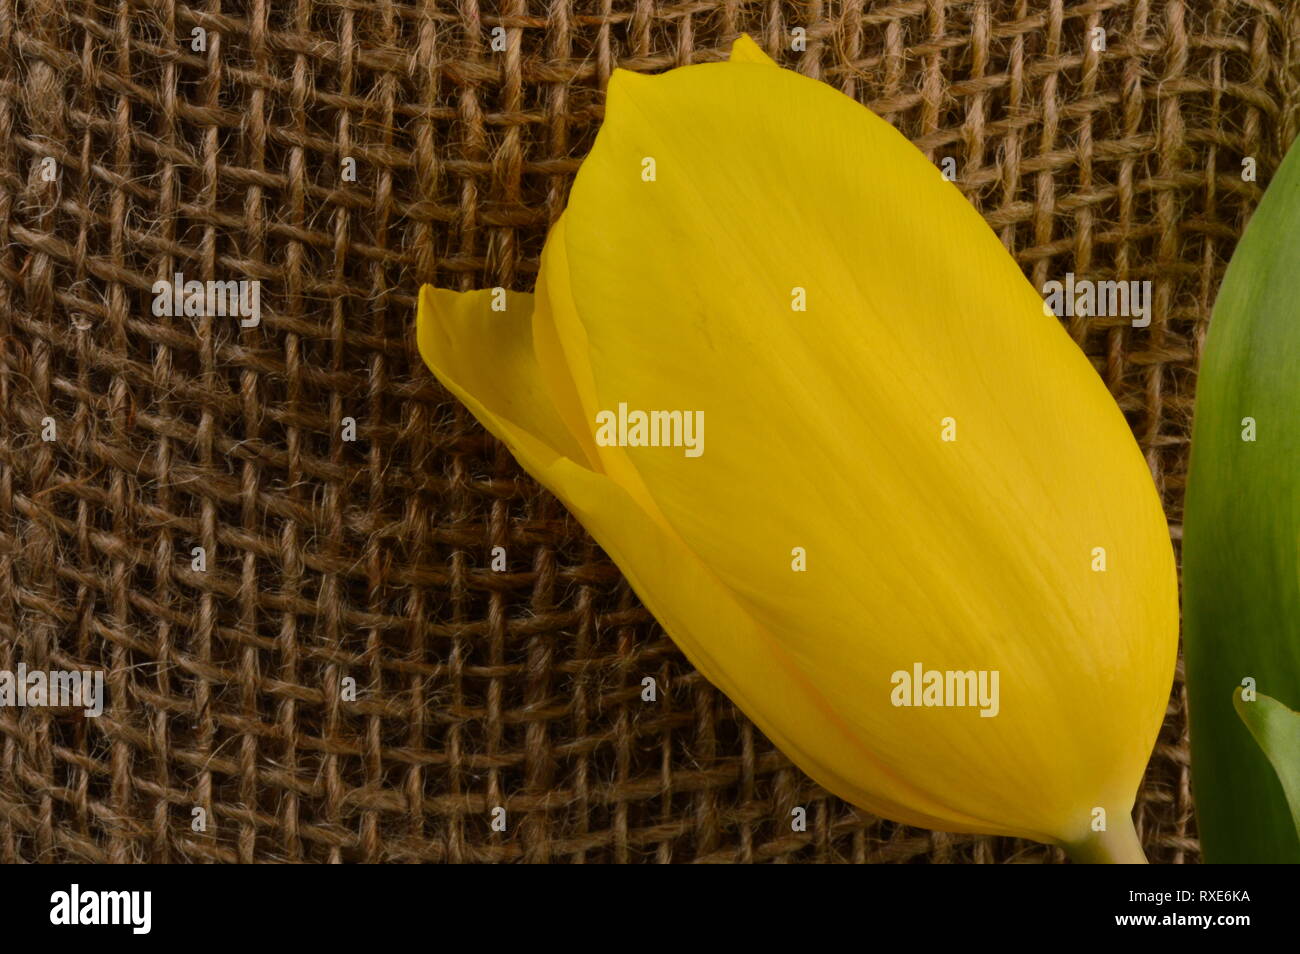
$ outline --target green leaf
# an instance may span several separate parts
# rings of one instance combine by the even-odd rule
[[[1192,782],[1205,861],[1212,862],[1300,862],[1300,842],[1279,777],[1232,708],[1232,691],[1248,676],[1282,699],[1300,699],[1300,186],[1300,148],[1292,147],[1273,179],[1232,258],[1215,305],[1199,373],[1184,526],[1184,641],[1192,752]]]
[[[1234,703],[1237,713],[1273,766],[1289,803],[1293,824],[1300,836],[1300,714],[1267,695],[1259,693],[1254,701],[1244,701],[1242,689],[1238,689],[1234,694]]]

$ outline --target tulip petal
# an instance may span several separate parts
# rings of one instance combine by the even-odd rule
[[[741,34],[733,43],[728,62],[735,63],[746,63],[771,66],[775,67],[778,65],[746,34]]]
[[[616,70],[610,84],[605,124],[572,189],[564,234],[569,302],[555,301],[556,327],[590,377],[578,388],[587,420],[624,402],[629,408],[703,410],[708,438],[701,458],[663,447],[599,448],[606,471],[644,506],[646,499],[762,629],[780,634],[796,664],[876,746],[883,762],[928,793],[963,788],[956,815],[996,819],[1009,784],[1038,791],[1026,819],[1042,839],[1077,840],[1093,808],[1128,809],[1163,715],[1176,649],[1176,588],[1168,532],[1145,464],[1107,390],[983,221],[931,164],[888,124],[819,82],[742,60],[644,76]],[[882,708],[892,675],[918,661],[937,669],[1002,671],[1003,713],[976,719],[970,711]],[[808,551],[808,572],[791,573],[793,547]],[[1107,550],[1108,570],[1095,573],[1088,560],[1097,547]],[[983,771],[991,748],[1012,779]],[[957,441],[941,441],[941,422],[951,417],[960,429]],[[726,658],[719,669],[744,669],[744,658]],[[916,759],[917,738],[928,740],[928,758]],[[655,178],[642,176],[646,156],[655,159]],[[808,310],[793,308],[802,288]]]
[[[533,466],[540,466],[560,455],[588,463],[588,454],[558,413],[556,403],[534,356],[532,333],[534,295],[509,291],[504,312],[492,310],[494,291],[484,290],[459,293],[424,285],[420,292],[417,317],[417,340],[421,356],[443,384],[518,457],[526,445]]]
[[[889,125],[829,88],[778,68],[747,37],[737,40],[729,62],[683,68],[653,79],[616,70],[608,90],[606,121],[546,244],[530,321],[486,316],[482,299],[422,292],[420,350],[438,377],[580,519],[690,660],[816,781],[869,811],[928,828],[1010,834],[1076,845],[1095,840],[1097,812],[1127,812],[1163,714],[1176,649],[1177,591],[1168,533],[1145,464],[1109,394],[991,232],[950,183]],[[932,670],[1001,672],[1001,708],[989,719],[968,708],[891,706],[892,677],[916,663]],[[678,446],[627,446],[593,438],[598,415],[616,407],[704,414],[699,457]],[[806,551],[807,567],[797,573],[792,553]]]

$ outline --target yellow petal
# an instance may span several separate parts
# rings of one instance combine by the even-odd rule
[[[747,34],[741,34],[733,43],[728,62],[735,63],[748,63],[772,66],[778,66]]]
[[[525,382],[514,405],[501,394],[506,373],[478,388],[465,361],[424,350],[427,361],[538,478],[582,519],[687,656],[815,779],[854,803],[896,819],[948,830],[999,832],[1069,843],[1084,841],[1100,807],[1119,825],[1132,800],[1163,715],[1176,647],[1177,605],[1172,554],[1157,495],[1127,426],[1101,382],[988,228],[949,182],[888,124],[824,85],[773,67],[751,43],[738,41],[730,62],[689,67],[651,78],[616,70],[609,87],[605,125],[577,177],[563,221],[548,238],[529,341],[537,367],[523,371],[525,346],[504,363]],[[703,454],[690,458],[680,448],[602,446],[591,439],[597,414],[619,407],[704,413]],[[988,719],[969,707],[896,707],[891,700],[894,673],[925,669],[1000,673],[1000,708]],[[792,553],[803,551],[808,568],[792,570]],[[551,411],[526,411],[531,394]]]
[[[596,389],[585,408],[702,409],[707,449],[697,460],[653,446],[623,450],[667,522],[755,618],[780,635],[804,670],[888,763],[922,790],[943,793],[959,779],[961,814],[995,819],[1010,790],[1035,793],[1017,808],[1020,825],[1061,840],[1079,836],[1096,806],[1120,813],[1130,805],[1163,714],[1175,653],[1176,603],[1172,555],[1156,492],[1129,429],[1099,379],[980,217],[926,159],[889,125],[835,91],[791,72],[735,62],[685,68],[654,78],[619,71],[611,82],[605,125],[573,188],[565,226],[573,315],[580,316]],[[890,675],[918,663],[937,670],[1000,670],[1002,713],[984,720],[956,708],[892,708],[887,697]],[[793,547],[808,552],[807,573],[790,572]],[[645,156],[656,158],[654,182],[638,175]],[[1106,550],[1107,571],[1092,570],[1094,547]],[[958,439],[942,441],[942,421],[951,418]]]
[[[420,291],[417,319],[417,342],[422,357],[442,383],[496,436],[519,458],[524,445],[536,456],[529,461],[537,467],[560,455],[586,463],[590,460],[582,439],[576,436],[562,418],[534,355],[532,329],[534,296],[526,293],[483,290],[461,293],[425,286]],[[493,310],[493,300],[504,301],[504,310]]]

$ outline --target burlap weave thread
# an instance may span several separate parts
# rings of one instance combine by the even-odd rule
[[[934,160],[956,159],[959,183],[1038,285],[1062,276],[1154,281],[1153,323],[1137,330],[1124,319],[1071,319],[1068,326],[1122,405],[1157,478],[1177,541],[1197,354],[1225,262],[1296,128],[1296,5],[1256,0],[778,2],[613,0],[211,2],[0,0],[0,668],[107,669],[109,709],[97,720],[72,710],[0,709],[0,861],[1062,861],[1061,852],[1031,843],[924,832],[873,819],[818,790],[688,665],[581,529],[422,367],[413,342],[414,295],[419,286],[532,288],[542,242],[602,118],[602,89],[616,65],[645,72],[722,58],[737,32],[747,31],[783,64],[844,90],[898,126]],[[1181,677],[1137,807],[1140,834],[1153,861],[1196,861]],[[151,285],[178,272],[195,279],[260,279],[263,322],[248,330],[225,318],[154,317]],[[508,571],[490,570],[492,547],[506,548]],[[807,832],[790,829],[795,806],[808,808]],[[658,681],[658,701],[642,701],[644,677]],[[495,806],[506,808],[507,831],[490,829]],[[1259,181],[1242,181],[1243,159],[1256,162]]]

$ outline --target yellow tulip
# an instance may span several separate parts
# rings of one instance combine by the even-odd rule
[[[1106,388],[983,220],[930,162],[887,123],[830,87],[777,67],[745,36],[727,62],[687,66],[653,77],[615,70],[602,129],[545,244],[535,293],[421,289],[418,324],[419,349],[438,379],[586,526],[691,662],[819,784],[868,811],[919,827],[1020,836],[1063,845],[1079,860],[1143,860],[1130,810],[1165,710],[1176,655],[1177,583],[1167,527],[1144,460]]]

